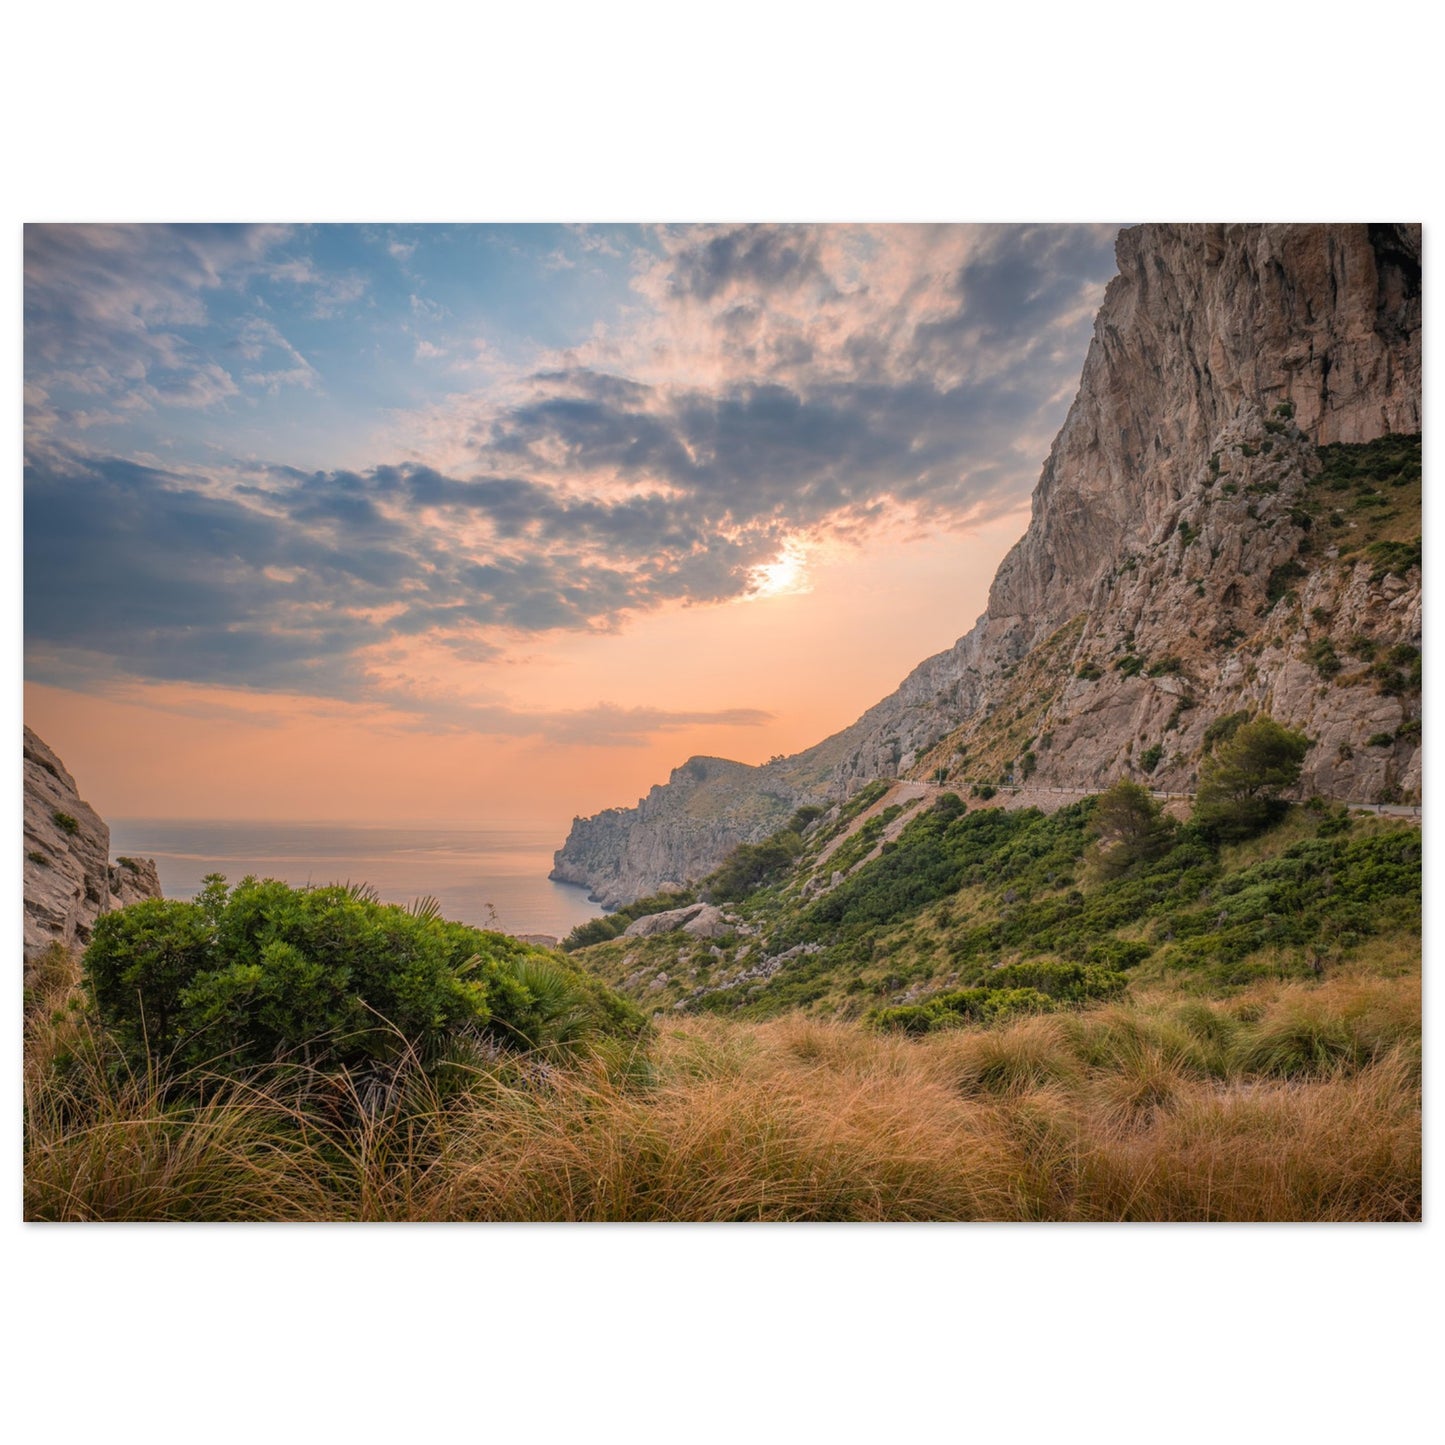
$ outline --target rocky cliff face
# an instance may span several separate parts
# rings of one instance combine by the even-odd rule
[[[1357,457],[1350,447],[1421,428],[1421,276],[1418,226],[1146,226],[1122,232],[1117,245],[1119,273],[1105,294],[1076,399],[1043,467],[1028,531],[998,568],[985,614],[953,648],[928,660],[848,730],[774,768],[811,801],[844,795],[877,776],[907,775],[957,783],[997,781],[1017,768],[1045,786],[1097,787],[1125,774],[1186,791],[1196,775],[1209,723],[1236,710],[1264,711],[1314,737],[1302,788],[1350,801],[1418,800],[1420,779],[1418,659],[1420,628],[1419,479],[1390,463],[1398,448]],[[654,789],[644,808],[607,813],[606,841],[581,819],[557,859],[580,882],[606,876],[610,902],[707,872],[735,842],[763,837],[776,814],[745,816],[744,804],[767,770],[751,769],[710,817],[710,843],[677,852],[656,821],[678,810],[667,789]],[[1339,465],[1319,448],[1341,443]],[[573,843],[597,837],[585,858]]]
[[[739,842],[760,839],[786,822],[798,805],[819,795],[819,785],[799,769],[776,763],[757,768],[717,758],[695,757],[673,771],[667,784],[655,786],[634,808],[609,809],[590,818],[576,818],[565,846],[557,852],[551,878],[588,887],[593,898],[611,908],[644,894],[679,887],[707,873]]]
[[[24,731],[24,956],[27,966],[54,941],[69,947],[84,947],[96,918],[105,912],[147,898],[162,896],[154,861],[125,858],[109,863],[109,827],[79,795],[75,781],[55,754],[28,726]]]

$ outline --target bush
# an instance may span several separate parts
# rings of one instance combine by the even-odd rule
[[[695,894],[691,889],[650,895],[627,904],[610,914],[603,915],[575,926],[561,944],[563,950],[569,952],[617,937],[636,919],[656,913],[683,907],[695,901]]]
[[[740,844],[705,881],[706,891],[713,901],[738,901],[765,884],[781,877],[802,850],[802,841],[798,834],[785,829],[756,844]]]
[[[993,988],[982,987],[954,991],[936,995],[920,1005],[905,1005],[877,1010],[869,1017],[874,1026],[881,1029],[918,1035],[941,1029],[956,1028],[969,1023],[989,1024],[1026,1014],[1050,1011],[1055,1006],[1048,994],[1026,987]]]
[[[61,831],[72,836],[79,832],[79,821],[71,815],[59,810],[52,812],[52,820]]]
[[[1307,575],[1306,569],[1293,558],[1272,569],[1267,579],[1266,596],[1268,603],[1273,605],[1286,595],[1295,581],[1302,579]]]
[[[1250,720],[1251,713],[1245,709],[1216,717],[1205,729],[1202,740],[1205,751],[1211,751],[1217,744],[1229,741],[1242,726]]]
[[[1306,660],[1314,666],[1321,677],[1327,680],[1337,675],[1341,670],[1342,664],[1330,639],[1322,638],[1313,643],[1305,654]]]
[[[335,886],[302,890],[249,877],[228,892],[223,878],[212,874],[197,901],[149,900],[99,918],[84,958],[84,979],[103,1021],[127,1055],[178,1069],[201,1065],[226,1073],[291,1057],[323,1071],[347,1070],[414,1051],[425,1063],[436,1063],[466,1034],[486,1035],[499,1044],[539,1047],[574,1043],[583,1035],[641,1027],[641,1018],[597,984],[546,954],[501,934],[443,921],[430,910],[380,904],[360,889]]]
[[[1103,675],[1103,670],[1095,661],[1084,661],[1076,670],[1075,676],[1082,680],[1092,681],[1100,679]]]

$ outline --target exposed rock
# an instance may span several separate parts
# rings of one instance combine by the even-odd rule
[[[706,905],[699,903],[682,908],[645,915],[631,922],[621,936],[625,938],[645,938],[661,935],[678,930],[701,912]]]
[[[132,903],[163,896],[157,869],[153,860],[122,856],[108,868],[112,909],[125,907]]]
[[[24,730],[24,957],[27,967],[50,943],[58,941],[69,947],[82,947],[88,942],[95,919],[103,913],[143,899],[162,896],[154,861],[124,858],[112,866],[109,861],[109,828],[79,795],[76,783],[58,757],[28,726]]]
[[[552,876],[589,884],[610,904],[706,875],[736,843],[765,837],[798,802],[833,802],[880,776],[996,780],[1033,743],[1031,787],[1092,790],[1127,774],[1166,791],[1193,787],[1206,726],[1218,715],[1261,710],[1314,738],[1300,790],[1354,802],[1420,797],[1419,702],[1363,683],[1363,669],[1330,682],[1305,656],[1325,639],[1342,655],[1360,634],[1403,647],[1420,646],[1420,567],[1392,576],[1328,547],[1311,550],[1296,502],[1318,466],[1315,447],[1422,429],[1420,228],[1390,225],[1147,225],[1120,233],[1118,271],[1100,309],[1077,395],[1041,473],[1028,530],[998,568],[984,615],[954,647],[927,660],[852,726],[804,753],[759,768],[695,758],[637,806],[575,821]],[[1389,748],[1366,746],[1367,738],[1389,734]],[[1296,585],[1281,597],[1281,568]]]
[[[683,931],[692,936],[704,939],[717,938],[731,931],[732,925],[717,906],[706,905],[684,924]]]
[[[613,908],[644,894],[682,888],[685,881],[705,876],[737,843],[758,841],[785,823],[800,804],[825,800],[831,785],[822,770],[777,763],[757,767],[715,758],[695,757],[673,771],[667,785],[656,785],[633,809],[613,808],[589,818],[575,818],[565,846],[556,853],[551,879],[587,886],[596,901]]]
[[[656,936],[679,930],[697,938],[714,938],[731,931],[732,927],[718,907],[703,902],[680,908],[647,915],[633,921],[622,934],[622,938],[643,938]]]

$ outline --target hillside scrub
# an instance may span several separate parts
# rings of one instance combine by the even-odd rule
[[[822,1016],[954,1026],[959,1009],[930,1006],[939,995],[962,990],[1035,988],[1060,1006],[1056,991],[1013,976],[1017,966],[1083,966],[1202,993],[1240,988],[1265,977],[1308,978],[1351,959],[1368,940],[1397,936],[1418,946],[1421,887],[1420,829],[1400,819],[1356,815],[1320,804],[1286,807],[1280,821],[1235,843],[1219,839],[1192,821],[1179,824],[1133,783],[1046,813],[1033,808],[970,810],[948,792],[907,820],[896,839],[838,879],[834,864],[844,848],[824,857],[811,837],[790,873],[743,899],[729,916],[736,931],[713,943],[674,935],[615,943],[586,951],[579,961],[656,1013],[720,1013],[759,1021],[798,1007]],[[1214,735],[1216,751],[1249,746],[1248,720],[1240,715]],[[1015,993],[1006,1000],[971,996],[963,1016],[1021,1007],[1026,996]],[[855,853],[861,830],[842,846]]]

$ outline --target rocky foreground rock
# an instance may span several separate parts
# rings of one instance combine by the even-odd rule
[[[1309,491],[1322,466],[1317,448],[1421,431],[1421,230],[1409,225],[1146,225],[1120,233],[1118,269],[1099,312],[1077,395],[1041,473],[1028,530],[998,568],[984,615],[952,648],[927,660],[852,726],[806,752],[755,769],[717,759],[692,759],[636,806],[576,820],[552,873],[610,904],[703,877],[737,844],[766,837],[800,802],[835,803],[877,777],[904,776],[957,785],[1023,775],[1039,786],[1092,790],[1127,775],[1168,791],[1192,789],[1211,723],[1236,711],[1265,712],[1313,738],[1300,790],[1351,802],[1420,800],[1419,682],[1392,685],[1377,659],[1406,656],[1421,645],[1421,574],[1407,544],[1385,559],[1350,545],[1374,512],[1352,511],[1311,515]]]
[[[148,898],[162,896],[158,875],[153,860],[124,858],[111,865],[109,827],[80,796],[75,781],[56,754],[28,726],[24,730],[24,956],[26,968],[54,941],[69,947],[85,947],[96,919],[103,913]]]

